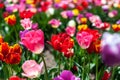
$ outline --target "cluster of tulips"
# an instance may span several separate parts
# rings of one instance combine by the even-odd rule
[[[0,0],[0,58],[0,80],[119,80],[120,78],[120,33],[120,0]],[[45,60],[45,56],[46,50],[50,52],[48,56],[52,54],[56,63],[54,67],[48,68],[47,64],[53,64]]]

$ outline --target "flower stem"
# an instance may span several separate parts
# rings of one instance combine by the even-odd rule
[[[18,42],[18,36],[17,29],[16,31],[17,26],[15,27],[14,25],[13,27],[15,31],[16,42]]]
[[[90,55],[88,53],[88,79],[90,79],[89,75],[90,71]]]
[[[59,52],[59,62],[58,67],[59,71],[58,71],[60,75],[61,67],[61,54]]]
[[[98,80],[98,54],[96,57],[96,80]]]
[[[44,64],[45,68],[45,80],[49,80],[48,79],[47,67],[45,61],[45,60],[42,54],[41,53],[42,60]]]
[[[73,60],[72,56],[70,59],[69,57],[69,63],[70,63],[69,67],[69,71],[72,67],[72,58]]]
[[[86,65],[85,67],[85,58],[86,60],[85,56],[85,52],[83,48],[82,50],[81,48],[80,55],[81,53],[84,58],[83,62],[83,66],[84,68],[82,68],[82,80],[84,80],[85,69]]]
[[[116,67],[113,67],[112,69],[112,73],[111,80],[114,80],[115,71]]]

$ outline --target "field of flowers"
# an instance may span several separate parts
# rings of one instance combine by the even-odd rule
[[[120,0],[0,0],[0,80],[120,80],[120,22]],[[52,64],[48,62],[50,61],[45,61],[45,57],[44,52],[47,50],[51,52],[48,54],[52,54],[56,63],[55,67],[49,68],[45,64]]]

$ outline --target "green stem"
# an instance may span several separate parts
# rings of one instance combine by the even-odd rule
[[[96,80],[98,80],[98,54],[96,57]]]
[[[84,68],[82,68],[82,80],[84,80],[85,69],[86,65],[85,67],[85,54],[84,49],[81,49],[80,53],[80,55],[81,53],[84,58],[83,62],[83,66]]]
[[[13,26],[13,27],[15,31],[16,42],[18,42],[18,36],[17,29],[16,31],[17,26]]]
[[[72,62],[73,58],[71,58],[73,57],[69,58],[69,64],[70,62],[69,69],[70,70],[72,66]]]
[[[59,54],[59,62],[58,67],[59,71],[58,71],[60,75],[61,67],[61,53],[57,53]]]
[[[113,67],[112,69],[112,73],[111,80],[114,80],[115,71],[116,67]]]
[[[88,79],[90,79],[89,75],[90,71],[90,55],[88,53]]]
[[[84,68],[82,68],[82,72],[83,70],[82,75],[82,80],[84,80]]]
[[[42,54],[41,53],[42,60],[44,64],[45,68],[45,80],[49,80],[48,79],[47,67],[45,61],[45,60]]]

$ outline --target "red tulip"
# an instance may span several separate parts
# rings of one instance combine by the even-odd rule
[[[60,33],[56,35],[52,35],[51,40],[49,43],[51,44],[54,49],[60,51],[58,52],[63,52],[64,56],[68,57],[68,58],[72,56],[73,56],[73,50],[72,49],[74,45],[74,43],[73,39],[69,38],[71,37],[66,33]]]
[[[2,3],[0,3],[0,9],[4,8],[4,4]]]
[[[88,2],[86,1],[84,1],[81,3],[84,8],[87,8],[88,6]]]
[[[21,16],[19,17],[23,19],[24,18],[30,18],[35,14],[33,12],[29,11],[23,11],[22,13],[21,11],[19,15]]]
[[[103,80],[109,80],[111,73],[110,73],[106,71],[105,71],[103,76],[102,79]]]
[[[22,78],[21,78],[17,76],[12,76],[8,79],[11,80],[27,80]]]

